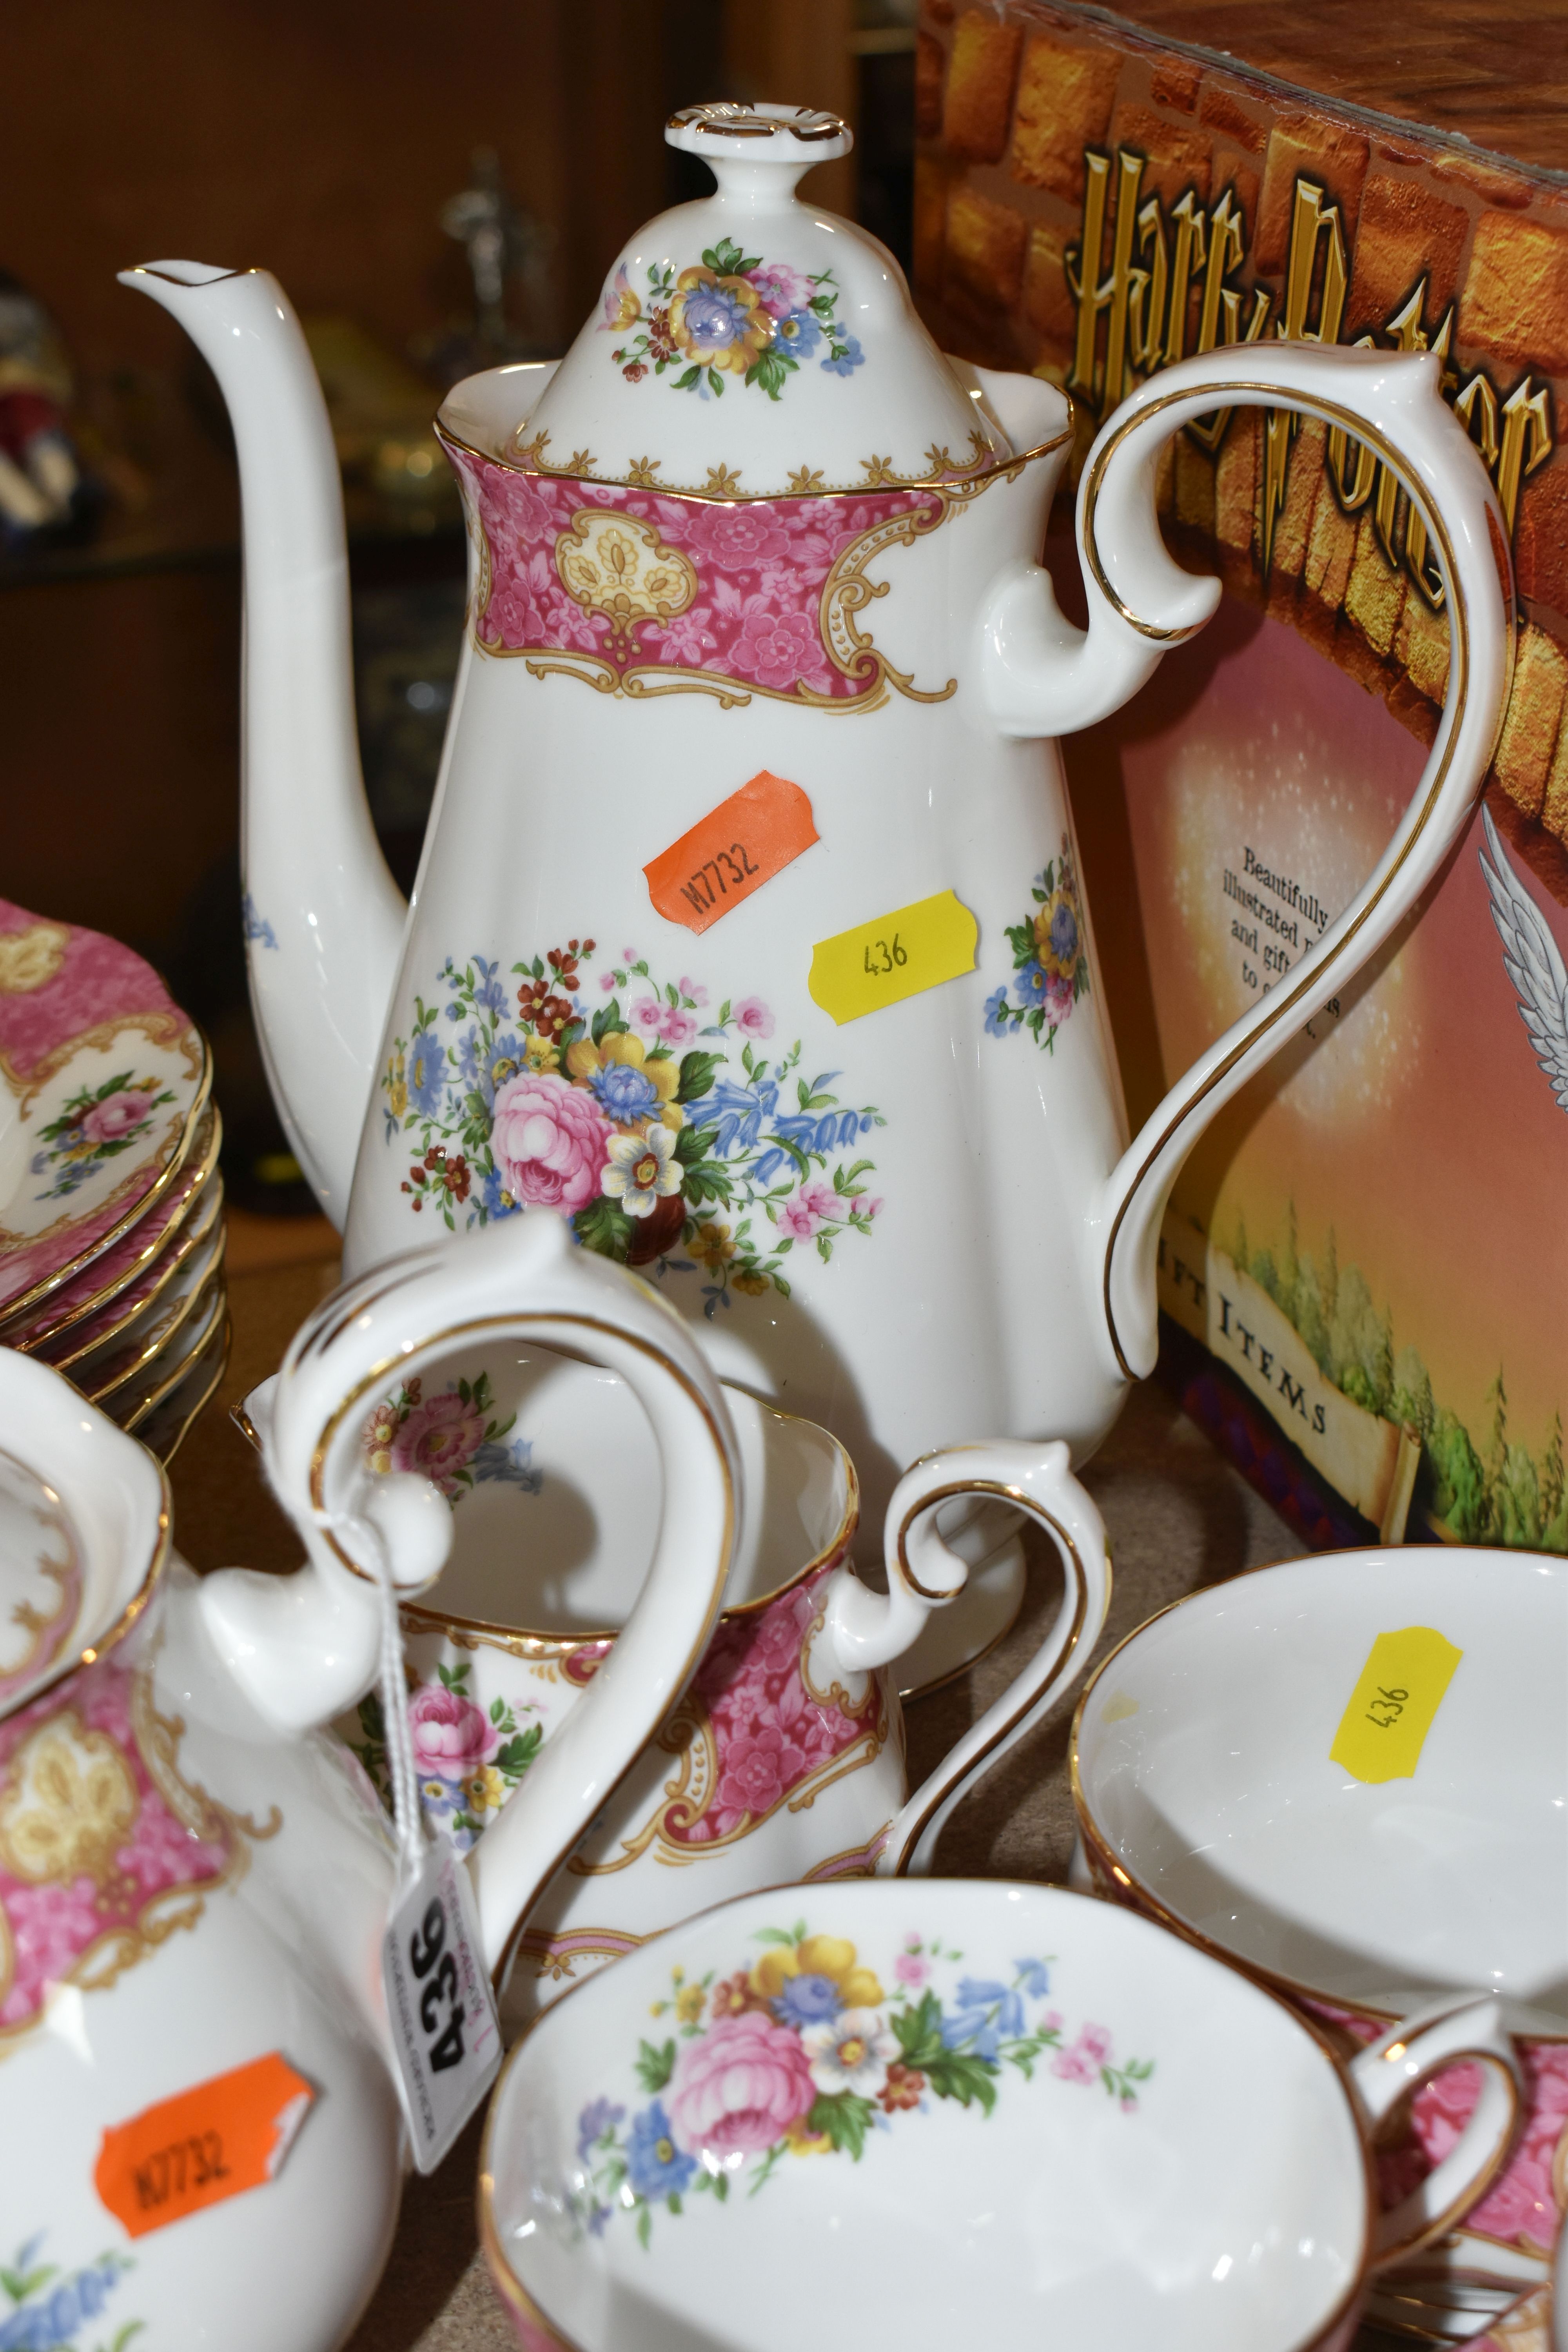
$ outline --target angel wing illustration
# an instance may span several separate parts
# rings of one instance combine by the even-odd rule
[[[1490,864],[1484,854],[1479,858],[1489,896],[1493,921],[1502,940],[1504,969],[1519,997],[1519,1009],[1533,1050],[1561,1107],[1568,1112],[1568,966],[1541,912],[1526,892],[1510,862],[1490,814],[1483,806],[1482,818]]]

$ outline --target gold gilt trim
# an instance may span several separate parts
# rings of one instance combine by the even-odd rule
[[[1079,1546],[1069,1528],[1021,1486],[993,1480],[965,1479],[931,1491],[909,1510],[897,1534],[897,1551],[900,1570],[915,1591],[924,1591],[909,1570],[906,1550],[907,1534],[916,1519],[943,1501],[958,1495],[990,1495],[1013,1504],[1042,1523],[1060,1548],[1076,1583],[1076,1607],[1069,1632],[1057,1662],[1058,1675],[1068,1666],[1083,1635],[1089,1606],[1088,1577]],[[954,1779],[943,1765],[932,1778],[940,1781],[902,1840],[889,1874],[901,1877],[908,1874],[912,1855],[934,1815],[953,1793]],[[987,1762],[1037,1703],[1041,1695],[1036,1691],[1026,1696],[989,1735],[958,1778],[972,1789]],[[1111,1562],[1107,1549],[1107,1604],[1111,1586]],[[924,1596],[945,1601],[951,1594]]]
[[[479,1339],[490,1332],[514,1339],[541,1325],[558,1329],[566,1325],[596,1336],[612,1347],[632,1349],[658,1366],[700,1412],[717,1459],[725,1496],[720,1552],[726,1576],[738,1528],[735,1484],[721,1433],[706,1398],[684,1369],[644,1338],[598,1316],[566,1307],[552,1310],[519,1309],[469,1317],[418,1339],[400,1344],[394,1353],[372,1364],[330,1414],[316,1441],[309,1467],[309,1496],[316,1512],[326,1514],[325,1480],[328,1455],[346,1419],[363,1411],[366,1397],[382,1389],[394,1370],[403,1377],[432,1350]],[[521,1907],[496,1964],[493,1979],[503,1985],[520,1934],[537,1897],[570,1856],[582,1832],[575,1829],[541,1874],[535,1887]],[[702,1624],[672,1683],[678,1690],[686,1687],[721,1614],[723,1580],[721,1576]],[[394,1291],[404,1278],[418,1279],[429,1267],[429,1251],[411,1252],[405,1268],[374,1297]],[[371,1582],[328,1527],[319,1530],[329,1549],[353,1575]],[[601,1804],[606,1806],[637,1764],[640,1747],[601,1791]],[[321,1346],[319,1331],[309,1332],[301,1354]],[[364,1313],[368,1301],[353,1292],[353,1317]],[[547,1341],[558,1354],[569,1352],[558,1343]]]
[[[221,1334],[221,1344],[215,1349],[210,1341],[186,1364],[186,1376],[197,1384],[184,1395],[184,1411],[170,1430],[155,1426],[156,1413],[141,1425],[142,1439],[163,1464],[171,1463],[195,1423],[217,1389],[226,1370],[232,1345],[232,1321],[226,1313]],[[172,1398],[163,1400],[165,1404],[177,1401]]]
[[[744,468],[712,465],[703,484],[684,484],[656,479],[661,460],[646,457],[634,462],[626,476],[597,472],[591,452],[580,449],[560,466],[552,465],[543,454],[551,436],[547,429],[522,442],[528,420],[514,434],[515,457],[478,449],[437,421],[437,435],[450,447],[504,469],[544,479],[581,481],[602,487],[638,489],[686,499],[722,504],[782,503],[800,499],[854,498],[880,489],[913,489],[953,493],[981,489],[998,478],[1013,478],[1025,465],[1070,444],[1076,425],[1071,396],[1068,396],[1070,418],[1059,434],[1024,451],[1002,455],[977,427],[969,436],[973,456],[966,463],[953,458],[947,447],[933,444],[927,451],[928,467],[923,473],[901,473],[889,459],[875,454],[859,459],[862,479],[824,482],[821,469],[804,465],[788,476],[789,488],[743,491],[739,486]]]
[[[0,1068],[18,1095],[18,1108],[24,1115],[43,1087],[81,1051],[90,1047],[106,1052],[122,1033],[139,1031],[153,1045],[182,1053],[189,1077],[200,1078],[205,1058],[205,1039],[177,1007],[162,1011],[145,1011],[113,1016],[71,1035],[23,1073],[9,1055],[0,1055]]]
[[[163,1245],[151,1258],[158,1276],[152,1287],[101,1330],[86,1337],[66,1326],[67,1353],[49,1352],[47,1339],[25,1341],[20,1351],[37,1354],[56,1370],[68,1372],[86,1357],[106,1349],[163,1297],[178,1272],[189,1270],[191,1258],[212,1238],[224,1202],[221,1179],[205,1192],[193,1192],[192,1202],[160,1238]],[[189,1213],[192,1203],[199,1212],[193,1219]],[[129,1287],[142,1277],[138,1272]]]
[[[837,557],[820,593],[817,616],[820,639],[835,669],[852,681],[869,680],[868,690],[838,697],[799,683],[788,689],[773,688],[724,674],[650,661],[623,669],[598,656],[534,646],[510,647],[479,636],[477,618],[488,606],[492,579],[486,535],[472,634],[477,651],[497,658],[522,658],[536,678],[554,674],[574,677],[603,693],[646,699],[685,691],[713,694],[723,709],[745,707],[755,697],[838,714],[874,710],[886,703],[889,685],[908,699],[928,703],[945,702],[958,690],[952,677],[939,689],[921,689],[880,651],[855,616],[889,592],[890,583],[868,581],[865,567],[893,546],[908,546],[942,526],[952,511],[982,493],[987,482],[940,488],[926,493],[938,500],[935,511],[923,508],[884,518],[854,539]],[[1007,470],[1016,474],[1023,459]]]
[[[135,1398],[124,1397],[118,1399],[125,1416],[120,1426],[134,1434],[197,1366],[226,1318],[226,1297],[220,1262],[205,1278],[197,1294],[193,1319],[199,1324],[180,1359],[149,1391]]]
[[[181,1269],[191,1278],[190,1289],[171,1300],[163,1293],[144,1303],[139,1314],[157,1306],[163,1310],[141,1337],[125,1341],[99,1366],[80,1365],[71,1377],[73,1384],[92,1402],[110,1409],[105,1402],[160,1361],[166,1361],[174,1343],[187,1336],[186,1326],[201,1320],[222,1277],[227,1233],[221,1225],[203,1237]]]
[[[1374,447],[1426,520],[1429,534],[1437,542],[1452,592],[1450,601],[1452,658],[1442,747],[1430,767],[1431,782],[1409,837],[1399,856],[1335,948],[1319,963],[1307,959],[1293,984],[1274,990],[1259,1017],[1169,1118],[1145,1154],[1115,1213],[1104,1248],[1101,1304],[1117,1364],[1128,1381],[1137,1378],[1122,1345],[1111,1296],[1113,1266],[1122,1226],[1153,1165],[1239,1061],[1306,1001],[1316,997],[1359,933],[1382,904],[1429,823],[1450,769],[1468,696],[1470,657],[1468,612],[1453,543],[1441,516],[1430,503],[1393,440],[1362,415],[1327,398],[1286,395],[1275,385],[1234,382],[1186,386],[1152,400],[1116,430],[1095,457],[1086,475],[1081,533],[1084,554],[1097,585],[1123,620],[1144,637],[1163,645],[1178,645],[1196,634],[1196,627],[1168,629],[1142,619],[1120,596],[1100,555],[1095,517],[1109,462],[1126,438],[1168,407],[1212,394],[1216,401],[1242,390],[1268,395],[1271,405],[1336,419],[1356,440]],[[1498,716],[1506,709],[1513,666],[1513,633],[1509,628],[1508,676]]]
[[[888,1741],[889,1713],[874,1675],[858,1709],[845,1710],[852,1720],[876,1704],[877,1718],[853,1743],[824,1761],[762,1813],[746,1812],[733,1830],[699,1843],[689,1843],[671,1835],[672,1828],[691,1829],[703,1818],[717,1791],[720,1766],[707,1703],[689,1694],[659,1728],[652,1743],[679,1759],[678,1771],[666,1785],[654,1814],[623,1844],[617,1859],[595,1863],[575,1854],[566,1866],[571,1875],[586,1878],[614,1874],[628,1867],[652,1847],[658,1863],[682,1867],[729,1850],[783,1811],[807,1811],[826,1788],[874,1762]]]
[[[143,1273],[180,1239],[195,1212],[205,1213],[204,1203],[213,1196],[208,1185],[216,1170],[223,1139],[221,1119],[216,1106],[208,1101],[190,1151],[177,1173],[181,1183],[188,1181],[190,1188],[163,1228],[142,1244],[129,1268],[122,1268],[85,1297],[72,1301],[64,1313],[56,1300],[56,1319],[51,1319],[47,1307],[37,1317],[16,1316],[9,1308],[0,1319],[0,1345],[14,1346],[19,1352],[42,1354],[52,1341],[73,1329],[139,1280]],[[93,1270],[90,1258],[78,1274]],[[214,1189],[221,1202],[221,1177]]]
[[[89,1221],[124,1198],[125,1209],[106,1232],[24,1292],[4,1303],[5,1321],[12,1326],[32,1307],[70,1280],[122,1237],[132,1225],[149,1213],[166,1194],[190,1158],[208,1103],[213,1077],[212,1055],[202,1032],[192,1030],[202,1049],[201,1076],[182,1126],[166,1146],[167,1155],[151,1183],[138,1191],[137,1184],[150,1162],[141,1161],[89,1216]],[[25,1236],[9,1234],[0,1227],[0,1266],[7,1257],[27,1254],[70,1225],[74,1217],[68,1212],[43,1232]]]

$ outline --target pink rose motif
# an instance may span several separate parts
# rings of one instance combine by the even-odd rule
[[[716,1792],[719,1805],[760,1816],[769,1811],[799,1778],[805,1759],[800,1748],[785,1740],[779,1729],[771,1726],[761,1728],[753,1738],[740,1738],[724,1755],[722,1771]]]
[[[683,1046],[689,1044],[697,1033],[697,1024],[691,1013],[679,1008],[667,1005],[660,1011],[658,1024],[658,1034],[664,1042],[673,1046]]]
[[[900,1954],[894,1963],[894,1974],[899,1982],[917,1990],[923,1986],[930,1974],[930,1964],[923,1958],[907,1951]]]
[[[797,1198],[825,1223],[841,1219],[845,1213],[845,1202],[826,1179],[819,1177],[800,1188]]]
[[[775,319],[784,318],[808,306],[813,295],[812,282],[801,272],[784,263],[763,264],[747,274],[757,291],[763,308]]]
[[[552,1072],[520,1074],[497,1089],[493,1109],[492,1149],[504,1186],[519,1202],[556,1208],[570,1217],[598,1195],[612,1129],[585,1089],[577,1088]]]
[[[456,1492],[457,1474],[466,1466],[484,1440],[485,1421],[471,1402],[466,1402],[455,1390],[426,1399],[413,1407],[393,1438],[391,1449],[393,1468],[426,1476],[450,1496]]]
[[[1112,2044],[1112,2036],[1102,2027],[1086,2023],[1072,2045],[1058,2052],[1052,2063],[1051,2073],[1061,2079],[1089,2085],[1098,2080],[1100,2067],[1109,2056]]]
[[[148,1097],[143,1092],[122,1090],[98,1101],[87,1111],[80,1123],[82,1136],[95,1146],[121,1139],[148,1117]]]
[[[1523,2042],[1519,2045],[1530,2099],[1524,2126],[1507,2168],[1483,2201],[1473,2209],[1467,2226],[1506,2242],[1523,2240],[1541,2252],[1551,2249],[1559,2221],[1553,2189],[1553,2161],[1568,2121],[1568,2047]],[[1422,2090],[1412,2105],[1412,2120],[1422,2151],[1430,2166],[1440,2162],[1457,2143],[1480,2094],[1479,2073],[1472,2064],[1447,2069]],[[1415,2186],[1415,2170],[1407,2165],[1412,2177],[1398,2182],[1400,2189]],[[1385,2195],[1396,2184],[1386,2181]]]
[[[459,1693],[438,1684],[420,1687],[410,1699],[408,1712],[415,1763],[421,1775],[450,1780],[464,1780],[490,1761],[500,1745],[500,1737],[478,1705]]]
[[[1045,1007],[1047,1018],[1053,1025],[1058,1026],[1067,1021],[1072,1013],[1075,1000],[1072,982],[1052,974],[1047,981],[1045,993]]]
[[[651,1036],[659,1034],[665,1008],[657,998],[650,995],[637,999],[629,1006],[629,1018],[634,1027]]]
[[[765,562],[787,562],[792,549],[773,509],[763,502],[749,506],[702,508],[689,518],[684,541],[694,555],[706,557],[720,570],[739,571],[756,568]]]
[[[736,673],[755,678],[760,685],[777,692],[787,692],[802,680],[821,688],[828,683],[824,657],[815,621],[801,612],[776,614],[765,609],[748,611],[740,632],[730,647],[730,665]]]
[[[799,1193],[782,1205],[776,1213],[779,1229],[795,1241],[805,1242],[812,1240],[818,1229],[821,1221]]]
[[[682,974],[679,982],[679,990],[683,999],[689,999],[691,1003],[700,1008],[707,1005],[709,1002],[708,992],[689,976]]]
[[[738,1001],[733,1005],[731,1017],[742,1035],[748,1038],[766,1041],[774,1034],[774,1017],[760,998],[749,997]]]
[[[758,2011],[722,2019],[684,2049],[668,2103],[677,2141],[689,2155],[709,2152],[717,2157],[763,2152],[813,2105],[817,2093],[798,2034]]]

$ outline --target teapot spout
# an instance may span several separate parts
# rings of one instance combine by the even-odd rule
[[[272,1093],[293,1150],[325,1213],[341,1228],[406,911],[374,838],[359,765],[352,681],[347,558],[342,490],[325,404],[296,315],[278,282],[265,271],[230,271],[192,262],[161,261],[121,273],[121,283],[153,297],[180,322],[215,372],[228,408],[238,456],[244,530],[242,828],[246,929],[251,995]]]

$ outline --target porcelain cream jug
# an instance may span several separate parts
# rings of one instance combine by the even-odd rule
[[[781,1884],[929,1871],[939,1832],[964,1792],[1021,1738],[1089,1664],[1111,1590],[1103,1524],[1057,1441],[967,1443],[929,1455],[900,1479],[883,1522],[887,1594],[874,1593],[847,1563],[858,1516],[853,1465],[828,1432],[725,1391],[742,1468],[740,1530],[719,1621],[691,1681],[554,1879],[531,1906],[501,2011],[509,2030],[573,1983],[678,1921],[735,1895]],[[413,1388],[401,1379],[363,1417],[362,1445],[383,1476],[428,1462],[453,1512],[453,1546],[437,1587],[401,1610],[419,1801],[430,1830],[467,1853],[526,1787],[535,1761],[603,1670],[645,1580],[658,1522],[658,1463],[635,1395],[602,1369],[492,1339],[445,1358]],[[900,1686],[921,1624],[948,1616],[969,1572],[942,1544],[936,1523],[942,1507],[965,1496],[994,1499],[1039,1526],[1061,1559],[1062,1591],[1034,1656],[917,1790],[908,1782]],[[335,1727],[385,1794],[390,1778],[379,1690]],[[271,1417],[271,1382],[246,1401],[245,1416],[259,1433]]]
[[[405,2162],[379,1964],[396,1864],[379,1800],[343,1748],[313,1728],[355,1699],[375,1675],[385,1599],[363,1570],[364,1510],[375,1521],[399,1590],[421,1590],[441,1566],[451,1526],[446,1500],[421,1478],[369,1481],[357,1454],[363,1396],[395,1361],[415,1369],[451,1330],[521,1328],[618,1370],[648,1415],[665,1483],[658,1540],[639,1605],[607,1664],[471,1864],[487,1961],[499,1971],[530,1904],[685,1681],[719,1608],[736,1524],[737,1456],[720,1391],[679,1318],[642,1286],[572,1245],[556,1220],[523,1220],[462,1256],[427,1248],[324,1306],[294,1341],[281,1375],[268,1462],[274,1486],[306,1532],[310,1562],[290,1577],[226,1569],[199,1581],[171,1552],[168,1491],[157,1461],[43,1365],[0,1350],[0,2257],[9,2305],[0,2342],[17,2348],[123,2343],[138,2326],[165,2352],[330,2352],[348,2336],[386,2257]]]
[[[342,508],[326,412],[291,307],[268,274],[165,260],[125,274],[182,323],[216,373],[235,425],[245,517],[245,869],[252,991],[273,1086],[300,1161],[344,1236],[350,1274],[417,1241],[538,1207],[566,1217],[587,1245],[645,1269],[690,1318],[720,1374],[833,1430],[852,1452],[873,1526],[903,1465],[964,1429],[1093,1446],[1156,1351],[1154,1246],[1167,1189],[1205,1121],[1333,996],[1408,913],[1458,836],[1490,755],[1510,667],[1504,537],[1482,466],[1440,395],[1439,359],[1270,341],[1207,354],[1159,373],[1105,423],[1082,471],[1076,519],[1090,622],[1068,626],[1037,557],[1072,435],[1068,401],[1050,384],[945,360],[920,323],[892,257],[866,232],[795,198],[801,173],[849,144],[837,120],[773,105],[681,111],[666,135],[713,168],[717,193],[653,220],[611,264],[599,309],[560,363],[501,368],[455,387],[437,423],[466,500],[471,545],[469,620],[437,796],[412,904],[404,906],[377,852],[355,763]],[[1375,871],[1308,954],[1206,1053],[1129,1142],[1055,739],[1113,710],[1215,610],[1219,583],[1181,572],[1163,551],[1153,505],[1161,448],[1189,422],[1236,406],[1309,413],[1374,448],[1423,517],[1453,635],[1447,703],[1421,783]]]

